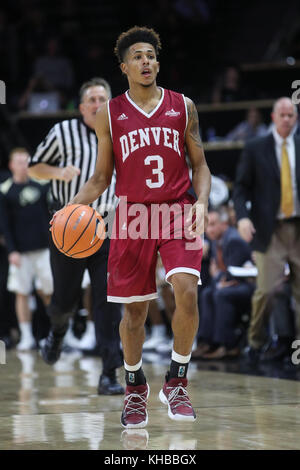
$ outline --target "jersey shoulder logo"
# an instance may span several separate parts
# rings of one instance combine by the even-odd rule
[[[172,117],[175,117],[180,115],[180,112],[176,111],[172,108],[172,109],[166,112],[165,115]]]
[[[123,113],[116,119],[119,120],[123,120],[128,119],[128,115],[127,117],[125,113]]]

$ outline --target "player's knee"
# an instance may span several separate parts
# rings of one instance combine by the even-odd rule
[[[180,289],[177,293],[176,300],[176,304],[182,308],[183,308],[188,312],[192,312],[196,309],[197,305],[197,291],[193,286],[189,285],[184,288]]]
[[[133,304],[129,304],[129,305],[125,307],[124,320],[126,323],[128,329],[133,330],[139,328],[144,325],[147,313],[138,305]]]

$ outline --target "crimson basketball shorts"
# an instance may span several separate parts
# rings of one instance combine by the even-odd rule
[[[188,234],[186,219],[190,208],[196,199],[186,193],[180,200],[165,203],[149,204],[125,203],[121,200],[116,212],[111,238],[108,265],[108,278],[107,299],[111,302],[128,303],[151,300],[158,297],[156,286],[156,271],[158,251],[166,272],[166,281],[175,273],[188,273],[198,277],[198,283],[201,284],[200,276],[202,253],[202,236],[192,237]]]

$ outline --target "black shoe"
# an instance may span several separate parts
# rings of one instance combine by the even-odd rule
[[[247,346],[243,351],[243,358],[245,359],[248,364],[256,364],[259,362],[261,354],[261,350],[260,349],[256,349],[250,346]]]
[[[63,340],[64,336],[58,335],[56,335],[51,329],[50,332],[48,336],[45,341],[45,343],[41,348],[41,353],[42,357],[47,364],[52,365],[57,362],[59,358],[61,353]]]
[[[9,335],[5,336],[0,336],[0,341],[3,341],[5,345],[6,350],[11,349],[15,346],[15,344],[11,336]]]
[[[268,350],[263,353],[262,354],[260,358],[261,363],[262,362],[268,362],[282,360],[284,357],[289,356],[290,352],[289,349],[286,344],[282,344],[278,343],[279,344],[272,344]]]
[[[125,392],[124,388],[118,383],[116,376],[111,377],[103,374],[100,377],[98,387],[98,394],[101,395],[123,395]]]

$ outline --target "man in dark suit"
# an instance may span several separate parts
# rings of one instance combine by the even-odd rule
[[[212,245],[212,263],[211,268],[212,280],[211,285],[202,290],[199,335],[202,341],[192,355],[194,359],[200,358],[211,359],[222,359],[228,356],[236,356],[240,353],[237,347],[240,337],[237,326],[242,314],[250,309],[251,299],[254,289],[254,284],[247,279],[233,277],[228,270],[229,266],[241,267],[246,263],[251,261],[251,252],[249,244],[243,240],[236,229],[228,225],[228,214],[219,209],[214,209],[209,212],[206,234]]]
[[[253,359],[258,359],[260,350],[265,341],[265,330],[275,287],[280,283],[284,276],[285,263],[289,263],[294,298],[296,305],[296,323],[298,336],[300,332],[300,178],[300,138],[294,136],[297,119],[297,109],[290,99],[285,97],[277,100],[274,105],[272,114],[273,128],[270,134],[247,143],[244,150],[238,167],[233,196],[238,223],[238,229],[242,237],[248,242],[252,242],[258,271],[257,286],[252,301],[252,315],[248,334],[249,352]],[[249,200],[251,204],[251,209],[247,204]]]

